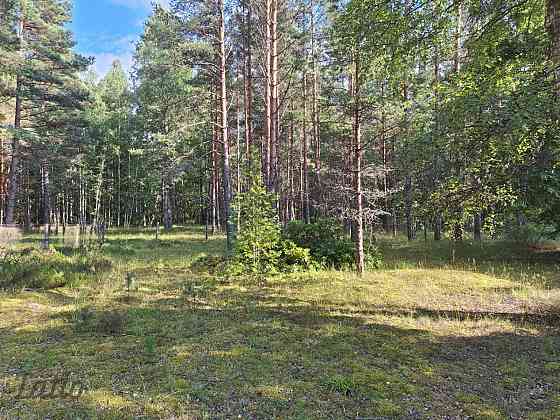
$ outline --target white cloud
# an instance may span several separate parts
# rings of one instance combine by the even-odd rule
[[[123,37],[99,36],[98,41],[99,45],[106,47],[100,51],[88,53],[84,53],[85,56],[92,56],[96,59],[92,67],[92,68],[101,79],[110,69],[115,59],[120,61],[126,73],[129,74],[132,68],[135,43],[137,41],[137,37],[133,35],[128,35]]]
[[[92,67],[99,77],[102,79],[111,68],[112,64],[115,60],[119,60],[121,63],[125,72],[129,74],[133,64],[133,57],[132,52],[126,52],[121,54],[109,53],[85,54],[95,57],[95,62]]]

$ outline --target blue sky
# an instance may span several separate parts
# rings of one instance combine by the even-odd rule
[[[77,44],[76,51],[87,56],[93,56],[97,59],[93,69],[102,77],[107,71],[115,59],[119,59],[127,71],[131,68],[134,44],[143,30],[143,23],[150,13],[152,0],[74,0],[73,20],[70,26]],[[161,5],[168,5],[169,0],[157,0]]]

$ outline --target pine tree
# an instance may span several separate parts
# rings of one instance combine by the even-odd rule
[[[87,99],[87,94],[77,76],[79,72],[86,69],[91,61],[72,52],[74,44],[71,34],[64,26],[70,19],[71,4],[64,0],[42,0],[33,2],[25,0],[18,0],[14,5],[17,17],[16,24],[9,33],[17,38],[17,51],[20,57],[9,73],[15,81],[15,89],[9,93],[15,102],[14,117],[14,126],[5,217],[5,223],[10,224],[15,221],[16,200],[19,189],[19,172],[25,156],[30,153],[40,154],[47,160],[49,142],[66,138],[80,123],[82,106]]]

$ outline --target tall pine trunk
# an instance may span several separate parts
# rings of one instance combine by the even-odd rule
[[[51,211],[50,194],[50,190],[49,169],[47,159],[43,159],[41,166],[41,185],[42,189],[43,209],[44,234],[43,239],[43,248],[48,250],[50,241],[50,221]]]
[[[245,135],[246,156],[249,163],[251,163],[251,151],[253,140],[253,123],[252,119],[253,107],[253,90],[252,67],[252,39],[251,35],[252,25],[252,14],[250,5],[248,4],[248,0],[244,0],[245,16],[245,34],[244,38],[245,46],[244,51],[245,55],[244,66],[244,113]]]
[[[363,207],[362,184],[362,162],[361,129],[360,112],[361,114],[360,93],[360,67],[359,58],[356,56],[354,60],[353,93],[354,98],[353,111],[353,141],[354,175],[355,212],[355,222],[356,268],[359,275],[363,274],[365,270],[365,266],[363,222]]]
[[[272,117],[271,100],[272,94],[271,85],[271,54],[272,48],[271,31],[272,19],[271,14],[272,0],[265,0],[265,10],[265,69],[265,109],[265,143],[263,146],[264,151],[263,156],[264,163],[263,168],[263,176],[267,190],[271,192],[271,161],[272,157],[271,153],[272,143]]]
[[[307,127],[307,76],[304,72],[303,77],[303,105],[302,128],[302,145],[301,149],[302,157],[301,178],[302,216],[305,223],[310,224],[310,201],[309,192],[308,169],[308,150]]]
[[[228,105],[226,79],[226,65],[225,30],[225,19],[224,0],[219,0],[219,13],[220,17],[219,22],[219,57],[220,61],[219,66],[220,71],[219,75],[220,79],[221,113],[221,124],[223,160],[223,190],[224,216],[226,225],[227,247],[227,252],[231,254],[234,244],[234,223],[231,217],[231,202],[232,198],[231,181],[230,156],[229,145],[228,120]]]
[[[8,185],[6,199],[5,222],[7,224],[13,224],[15,220],[15,211],[17,198],[17,194],[19,189],[18,180],[20,165],[20,148],[19,133],[18,131],[21,127],[21,121],[22,101],[21,97],[22,81],[19,75],[16,82],[16,93],[15,110],[14,127],[16,131],[12,143],[12,153],[8,181]]]
[[[279,188],[279,121],[279,105],[278,54],[278,0],[271,0],[270,21],[270,104],[271,121],[270,134],[270,160],[271,164],[270,173],[270,191],[278,192]]]
[[[550,59],[554,67],[555,87],[555,92],[560,98],[560,0],[547,0],[546,11],[546,23],[547,29],[550,39]]]

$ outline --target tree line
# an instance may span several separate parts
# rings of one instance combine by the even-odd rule
[[[248,173],[257,167],[268,192],[275,195],[275,209],[281,224],[298,219],[306,222],[325,217],[340,219],[355,242],[357,271],[364,270],[364,238],[381,229],[393,235],[403,231],[411,241],[421,232],[439,241],[445,235],[458,242],[470,233],[478,240],[531,224],[558,226],[560,183],[558,171],[560,72],[560,2],[556,0],[400,0],[172,0],[170,8],[155,6],[136,45],[133,72],[128,76],[118,62],[100,81],[86,69],[92,60],[73,53],[72,35],[64,25],[70,19],[71,3],[63,0],[1,0],[0,5],[0,112],[4,119],[0,136],[2,221],[8,224],[102,224],[121,227],[196,222],[206,225],[209,233],[225,230],[230,251],[243,221],[231,206],[233,198],[248,189]]]

